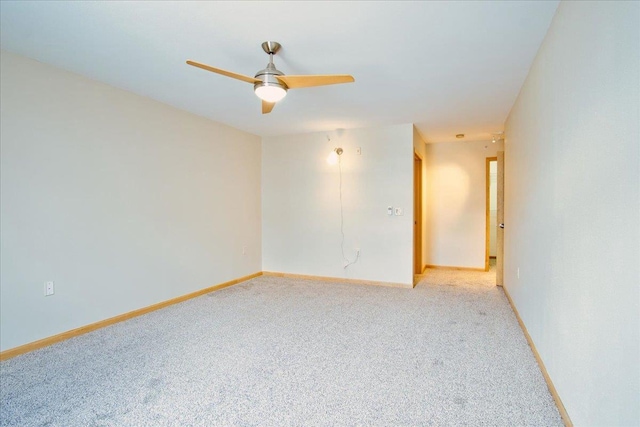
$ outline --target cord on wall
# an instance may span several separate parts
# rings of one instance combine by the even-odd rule
[[[351,265],[355,264],[358,260],[360,255],[360,251],[359,248],[356,252],[356,257],[354,261],[350,261],[345,255],[344,250],[344,242],[345,238],[344,231],[344,217],[343,213],[342,190],[342,175],[341,160],[341,156],[338,156],[339,180],[339,189],[340,211],[340,220],[341,242],[341,251],[344,263],[345,263],[343,268],[346,269]]]

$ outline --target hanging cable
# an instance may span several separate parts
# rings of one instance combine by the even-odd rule
[[[339,178],[339,189],[340,211],[340,221],[341,243],[341,251],[344,264],[344,269],[357,262],[359,258],[359,249],[356,253],[356,257],[354,261],[350,261],[345,255],[344,250],[344,242],[345,238],[344,231],[344,217],[343,212],[342,189],[342,175],[341,160],[341,156],[338,156]]]

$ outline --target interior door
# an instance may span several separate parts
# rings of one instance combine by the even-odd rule
[[[504,151],[499,151],[497,154],[497,226],[496,259],[496,284],[503,287],[504,261],[504,190]]]
[[[422,159],[416,154],[414,154],[414,274],[422,274]]]

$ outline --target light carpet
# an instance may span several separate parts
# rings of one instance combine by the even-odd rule
[[[561,419],[531,351],[502,290],[494,286],[495,275],[430,269],[414,290],[290,279],[264,276],[0,363],[0,426],[336,426],[562,426]]]

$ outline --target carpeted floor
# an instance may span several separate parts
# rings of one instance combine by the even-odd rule
[[[0,426],[218,426],[357,425],[380,426],[562,426],[562,422],[531,351],[501,289],[495,287],[495,274],[428,270],[414,290],[262,277],[0,363]]]

